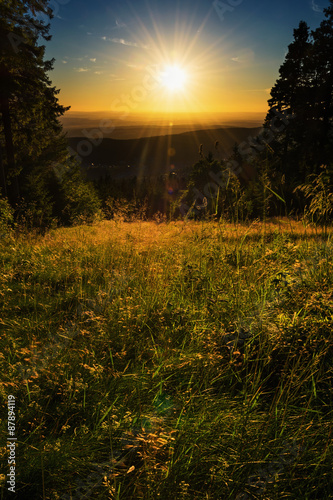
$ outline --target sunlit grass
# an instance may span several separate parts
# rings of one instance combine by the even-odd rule
[[[1,243],[1,395],[4,408],[9,393],[16,396],[18,425],[17,498],[203,499],[288,498],[328,498],[333,487],[331,471],[332,371],[333,257],[331,234],[325,235],[319,229],[285,219],[248,225],[198,222],[163,223],[114,221],[52,231],[43,236],[10,236]],[[0,449],[4,472],[6,468],[6,445]],[[6,498],[6,487],[3,480],[2,493]]]

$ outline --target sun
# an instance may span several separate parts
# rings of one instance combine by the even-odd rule
[[[177,65],[169,66],[164,68],[160,75],[160,81],[163,87],[164,87],[170,92],[175,92],[184,90],[187,79],[187,75],[184,69]]]

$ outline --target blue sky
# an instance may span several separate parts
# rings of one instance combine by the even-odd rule
[[[293,38],[293,31],[303,19],[314,29],[319,25],[324,16],[322,10],[329,5],[329,0],[278,0],[274,1],[250,0],[221,0],[216,3],[203,0],[168,1],[150,0],[123,1],[115,0],[52,0],[55,16],[51,23],[52,41],[47,43],[46,57],[56,59],[51,78],[54,85],[61,89],[60,100],[65,105],[71,105],[74,111],[95,111],[110,110],[115,102],[124,100],[143,80],[149,66],[174,64],[185,69],[188,83],[181,96],[163,96],[162,89],[158,89],[135,104],[136,112],[155,111],[165,111],[168,105],[174,109],[193,111],[264,111],[270,90],[276,79],[288,47]]]

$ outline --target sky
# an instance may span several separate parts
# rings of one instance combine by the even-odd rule
[[[323,9],[330,4],[327,0],[133,0],[51,0],[54,13],[51,26],[52,41],[46,43],[46,58],[55,58],[54,69],[50,75],[53,85],[60,89],[59,100],[64,106],[71,106],[71,112],[112,111],[124,117],[132,113],[147,115],[163,113],[235,113],[266,112],[269,93],[278,76],[278,71],[285,57],[288,46],[293,41],[293,31],[301,20],[307,21],[311,29],[315,29],[324,18]]]

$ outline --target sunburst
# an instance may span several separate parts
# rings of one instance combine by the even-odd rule
[[[163,87],[167,89],[171,93],[182,91],[184,91],[186,87],[187,77],[186,70],[178,65],[171,65],[164,68],[160,75],[160,81]]]

